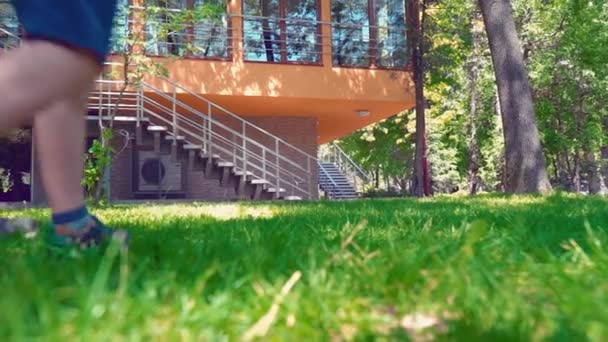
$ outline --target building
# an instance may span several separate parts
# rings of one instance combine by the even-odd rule
[[[392,0],[343,1],[329,0],[231,0],[227,2],[219,0],[122,0],[114,36],[111,62],[91,95],[87,117],[89,142],[99,135],[99,122],[105,122],[111,113],[116,114],[114,148],[119,151],[106,181],[112,200],[175,198],[206,200],[227,200],[249,198],[291,198],[314,199],[318,197],[318,167],[316,158],[318,146],[412,107],[414,103],[414,89],[407,43],[405,2]],[[141,48],[153,61],[162,63],[168,72],[168,77],[146,76],[141,86],[131,87],[120,97],[122,61],[121,50],[125,48],[124,36],[142,36]],[[18,34],[18,26],[11,17],[10,9],[0,1],[0,32],[1,52],[13,39],[5,31]],[[33,162],[32,201],[43,202],[44,197],[35,161]],[[185,11],[190,15],[179,21],[174,18]]]

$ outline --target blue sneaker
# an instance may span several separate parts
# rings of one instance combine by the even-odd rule
[[[130,237],[126,231],[112,229],[107,227],[95,216],[91,215],[91,225],[89,228],[85,229],[83,234],[79,236],[65,236],[56,234],[54,229],[51,230],[49,238],[49,244],[59,247],[79,246],[83,249],[104,245],[114,239],[118,241],[122,244],[127,244]]]

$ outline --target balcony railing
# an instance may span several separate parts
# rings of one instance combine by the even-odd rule
[[[162,16],[152,15],[143,23],[143,36],[146,53],[152,56],[182,56],[201,58],[229,60],[234,57],[233,42],[242,47],[242,58],[246,61],[273,63],[285,63],[321,65],[324,59],[331,59],[333,67],[373,67],[395,69],[404,69],[408,66],[409,58],[405,27],[372,26],[366,23],[356,24],[348,24],[315,20],[226,14],[224,16],[181,24],[169,23]],[[114,34],[111,43],[113,51],[118,52],[126,47],[126,38],[131,30],[138,25],[142,26],[142,22],[136,22],[130,12],[119,12],[115,21]],[[0,24],[6,31],[18,31],[16,17],[0,17]],[[130,11],[146,11],[143,7],[131,6]],[[242,25],[233,25],[235,18],[241,18]],[[0,37],[0,44],[9,38]]]
[[[233,42],[241,47],[243,60],[253,62],[306,64],[322,64],[325,54],[331,59],[333,67],[372,67],[398,69],[405,69],[409,62],[405,27],[374,26],[367,24],[339,23],[314,20],[227,14],[219,18],[210,18],[199,21],[181,24],[169,23],[167,18],[157,15],[147,19],[143,26],[146,54],[154,56],[181,56],[227,60],[234,56]],[[120,21],[114,32],[118,35],[123,35],[138,23],[132,20]],[[142,7],[131,7],[135,11],[144,11]],[[236,18],[240,18],[241,25],[234,25]],[[113,46],[120,49],[122,45],[116,42]],[[121,41],[119,37],[113,37],[115,42]]]

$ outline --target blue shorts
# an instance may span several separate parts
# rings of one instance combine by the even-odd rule
[[[52,41],[72,48],[83,49],[94,54],[99,63],[106,59],[108,53],[117,0],[74,0],[62,1],[40,0],[13,0],[17,15],[28,39],[39,39]]]

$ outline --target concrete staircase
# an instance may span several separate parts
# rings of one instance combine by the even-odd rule
[[[319,185],[329,198],[335,200],[342,200],[355,199],[359,197],[355,186],[350,182],[348,178],[340,169],[336,164],[329,162],[319,163]]]
[[[171,156],[173,160],[180,161],[185,164],[189,171],[200,172],[208,179],[214,179],[218,181],[221,187],[234,190],[237,198],[244,200],[271,200],[275,199],[288,200],[302,200],[301,196],[289,195],[287,188],[277,188],[268,180],[257,177],[251,172],[245,171],[233,162],[221,157],[220,154],[208,154],[201,145],[192,144],[185,136],[176,136],[169,131],[168,127],[155,124],[152,119],[141,119],[141,126],[136,131],[136,144],[138,148],[150,148],[159,156]],[[194,183],[188,186],[195,186]]]

